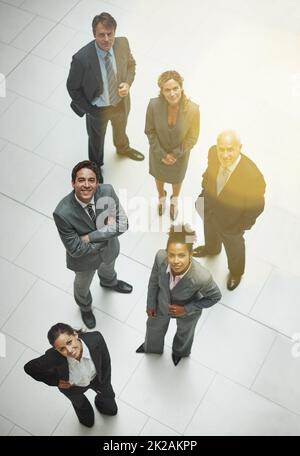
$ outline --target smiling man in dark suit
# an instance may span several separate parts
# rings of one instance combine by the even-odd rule
[[[219,254],[223,242],[228,261],[229,277],[227,283],[227,289],[232,290],[238,286],[245,269],[245,250],[244,231],[251,229],[259,215],[263,212],[264,204],[265,182],[263,176],[257,167],[248,157],[241,153],[242,144],[235,131],[228,130],[221,133],[217,139],[217,144],[211,147],[208,154],[208,167],[203,175],[201,196],[204,197],[204,225],[205,245],[197,247],[193,253],[193,257],[201,257]]]
[[[90,285],[97,269],[101,286],[122,293],[128,293],[132,292],[132,286],[118,279],[114,266],[120,249],[118,237],[128,229],[128,219],[111,184],[98,184],[98,168],[96,164],[86,160],[77,164],[72,171],[72,181],[73,191],[61,200],[53,214],[58,231],[66,250],[67,267],[75,272],[74,289],[74,297],[81,310],[82,318],[88,328],[94,328],[96,324],[95,316],[92,312],[92,297],[90,291]]]
[[[100,182],[103,182],[101,171],[104,158],[104,141],[108,122],[111,121],[113,133],[113,141],[118,154],[129,157],[134,160],[143,160],[145,155],[130,147],[126,131],[127,120],[130,109],[130,99],[129,90],[135,76],[135,61],[131,53],[127,37],[115,37],[117,24],[114,18],[108,13],[104,12],[94,17],[92,27],[95,39],[78,51],[73,57],[67,83],[67,89],[72,99],[71,106],[75,113],[81,117],[86,113],[86,125],[89,138],[89,159],[98,165]]]

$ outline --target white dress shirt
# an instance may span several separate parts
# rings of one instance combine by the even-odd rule
[[[225,186],[228,181],[231,175],[239,163],[241,158],[241,157],[240,153],[239,155],[235,161],[229,166],[225,168],[223,168],[220,164],[218,175],[222,172],[222,169],[226,169],[228,172],[228,176],[225,183]],[[218,180],[218,177],[217,178]]]
[[[79,361],[74,358],[68,357],[67,358],[69,369],[69,383],[73,385],[78,386],[84,387],[88,386],[95,377],[97,373],[96,374],[96,369],[91,357],[89,350],[85,343],[80,339],[83,348],[81,360]]]
[[[85,211],[89,217],[90,219],[91,217],[88,211],[87,206],[88,204],[92,205],[92,208],[95,214],[96,214],[95,208],[95,204],[94,199],[93,197],[92,199],[89,203],[85,203],[79,200],[77,196],[75,195],[77,194],[74,194],[75,198],[77,201]]]

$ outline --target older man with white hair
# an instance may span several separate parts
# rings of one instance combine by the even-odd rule
[[[232,291],[238,286],[245,269],[245,250],[244,231],[250,229],[264,209],[265,182],[263,176],[255,164],[241,152],[242,145],[236,132],[228,130],[219,134],[217,138],[217,144],[211,147],[208,153],[208,166],[203,175],[201,196],[204,197],[204,225],[205,245],[197,247],[193,252],[193,257],[202,257],[212,255],[217,255],[220,251],[223,243],[227,256],[229,273],[227,288]]]

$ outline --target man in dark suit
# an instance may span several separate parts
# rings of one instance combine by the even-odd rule
[[[127,217],[112,186],[108,184],[98,184],[98,168],[96,164],[90,161],[84,161],[77,164],[72,171],[72,181],[73,191],[60,201],[53,214],[54,219],[61,239],[66,249],[67,267],[75,272],[74,289],[74,297],[81,310],[82,318],[88,328],[94,328],[96,323],[92,310],[92,297],[90,291],[90,285],[97,269],[101,286],[122,293],[128,293],[132,292],[132,286],[118,279],[114,266],[120,249],[118,237],[128,229],[128,222]]]
[[[217,137],[217,144],[211,147],[208,154],[208,167],[203,175],[201,196],[204,197],[204,225],[205,245],[197,247],[193,252],[193,256],[200,257],[219,254],[223,242],[228,261],[229,277],[227,283],[227,289],[232,290],[238,286],[245,269],[245,250],[244,231],[251,229],[259,215],[263,212],[264,204],[265,182],[263,176],[257,167],[248,157],[241,153],[242,146],[238,137],[234,131],[224,131]]]
[[[58,323],[51,327],[48,333],[48,339],[52,347],[41,356],[28,362],[24,367],[25,372],[33,378],[50,386],[56,386],[71,402],[81,424],[90,427],[94,425],[94,412],[92,406],[84,393],[89,389],[93,389],[97,394],[95,398],[95,405],[99,412],[106,415],[116,415],[118,409],[114,398],[115,394],[111,384],[111,367],[110,356],[103,336],[97,331],[86,333],[74,330],[71,326],[64,323]]]
[[[97,164],[100,172],[99,177],[101,182],[103,182],[101,171],[104,157],[104,142],[108,121],[111,121],[113,133],[113,140],[118,154],[129,157],[134,160],[144,160],[144,155],[129,146],[129,140],[126,134],[127,119],[130,109],[130,101],[129,90],[135,76],[135,61],[131,53],[127,38],[123,37],[114,38],[117,24],[114,18],[109,13],[102,13],[94,17],[92,24],[93,32],[95,39],[78,51],[73,57],[67,83],[67,89],[72,99],[71,106],[75,113],[81,117],[86,113],[86,126],[89,139],[89,159]]]

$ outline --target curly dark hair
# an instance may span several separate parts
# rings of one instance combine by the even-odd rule
[[[171,225],[168,235],[167,248],[168,251],[169,244],[174,243],[178,243],[185,244],[190,252],[194,251],[193,250],[193,245],[196,240],[196,232],[187,224],[182,224],[178,225]]]

